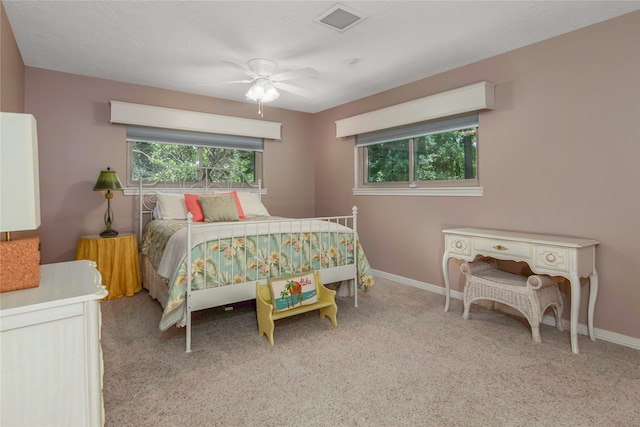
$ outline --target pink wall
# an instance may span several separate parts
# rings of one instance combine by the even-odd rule
[[[635,13],[602,23],[323,112],[314,116],[316,171],[316,214],[340,213],[355,203],[360,208],[359,233],[371,265],[377,270],[440,286],[444,283],[441,267],[443,248],[442,230],[450,227],[469,226],[587,237],[600,240],[596,258],[601,287],[595,313],[595,327],[640,339],[640,13]],[[496,83],[497,109],[480,115],[479,152],[479,181],[485,192],[483,197],[437,197],[353,196],[353,141],[335,138],[335,120],[485,80]],[[461,291],[464,283],[458,272],[459,263],[451,262],[452,288]],[[580,323],[586,324],[587,285],[583,287]]]
[[[16,43],[15,38],[4,9],[4,5],[0,2],[0,111],[7,112],[15,112],[20,113],[24,112],[24,73],[25,67]]]
[[[121,181],[125,182],[127,151],[125,126],[109,124],[110,111],[109,100],[115,100],[258,119],[256,105],[235,102],[75,75],[26,67],[26,110],[37,118],[39,139],[41,209],[42,224],[39,230],[42,250],[41,257],[43,263],[74,260],[77,240],[80,235],[98,233],[104,229],[103,217],[106,209],[106,203],[103,193],[91,191],[101,170],[109,166],[119,174]],[[308,114],[275,109],[267,107],[264,120],[282,122],[282,141],[266,141],[264,155],[264,185],[269,193],[262,199],[272,215],[313,216],[313,158],[304,154],[313,151],[310,133],[312,117]],[[111,203],[114,211],[114,229],[118,231],[131,231],[137,229],[137,198],[116,193]]]

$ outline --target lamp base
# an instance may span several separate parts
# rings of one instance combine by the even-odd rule
[[[40,282],[40,264],[39,237],[33,237],[29,238],[22,238],[9,241],[0,241],[0,292],[5,292],[23,289],[38,287]]]
[[[118,232],[114,230],[109,228],[100,233],[100,236],[104,238],[114,237],[118,236]]]

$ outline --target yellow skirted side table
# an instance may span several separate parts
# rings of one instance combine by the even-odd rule
[[[98,235],[87,235],[79,237],[76,254],[76,260],[82,259],[95,261],[98,269],[102,276],[102,283],[107,289],[109,293],[107,299],[112,299],[124,296],[131,296],[141,290],[141,280],[136,235],[132,233],[121,233],[117,236],[103,238]]]

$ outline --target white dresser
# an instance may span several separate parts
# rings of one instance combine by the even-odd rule
[[[448,263],[450,257],[472,261],[479,255],[500,259],[526,262],[534,273],[565,277],[569,281],[571,293],[570,326],[571,347],[573,353],[578,353],[577,328],[578,313],[580,305],[580,277],[588,277],[590,288],[587,317],[590,340],[595,340],[593,321],[594,310],[598,291],[598,277],[596,269],[596,247],[599,243],[597,240],[573,237],[523,233],[510,231],[471,228],[444,229],[445,243],[442,268],[445,281],[445,311],[449,309],[450,297],[450,287]]]
[[[108,295],[94,262],[84,260],[45,265],[40,266],[40,287],[0,293],[0,363],[1,367],[0,426],[102,426],[104,422],[102,387],[103,365],[100,338],[101,323],[100,300]]]

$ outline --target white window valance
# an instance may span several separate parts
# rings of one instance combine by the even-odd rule
[[[199,112],[139,104],[110,100],[111,114],[110,122],[135,126],[150,127],[227,135],[234,135],[279,140],[281,138],[281,123]]]
[[[336,138],[361,134],[445,117],[476,111],[491,109],[495,108],[494,84],[485,81],[445,92],[410,101],[385,108],[365,113],[336,121]]]

